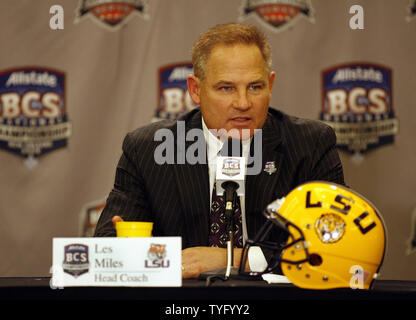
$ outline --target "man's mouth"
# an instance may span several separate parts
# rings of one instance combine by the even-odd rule
[[[251,118],[249,117],[235,117],[230,120],[241,122],[243,122],[251,120]]]

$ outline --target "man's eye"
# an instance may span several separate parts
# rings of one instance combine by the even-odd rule
[[[219,88],[222,92],[223,91],[227,92],[232,90],[232,87],[230,86],[223,86]]]
[[[260,90],[264,87],[262,85],[258,84],[252,84],[254,85],[250,85],[249,89],[252,90],[257,91],[255,90]]]

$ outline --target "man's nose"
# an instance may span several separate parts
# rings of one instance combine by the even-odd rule
[[[242,110],[246,110],[250,108],[251,106],[251,102],[249,98],[248,94],[246,90],[239,90],[237,94],[236,100],[234,104],[236,108]]]

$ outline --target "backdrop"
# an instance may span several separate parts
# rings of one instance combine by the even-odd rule
[[[381,279],[403,279],[416,280],[415,226],[416,222],[416,108],[415,104],[416,62],[416,31],[415,2],[408,0],[309,0],[244,1],[240,0],[132,0],[128,1],[104,0],[1,0],[0,5],[0,244],[1,261],[0,276],[49,276],[52,258],[52,237],[90,236],[105,200],[112,187],[123,138],[128,131],[161,118],[175,118],[181,113],[194,107],[186,93],[186,76],[191,72],[190,51],[192,44],[201,32],[216,24],[235,21],[253,24],[263,29],[270,40],[273,52],[273,68],[277,73],[271,105],[275,108],[296,116],[323,120],[332,125],[336,131],[347,184],[364,195],[378,207],[384,218],[388,232],[388,247],[381,275]]]

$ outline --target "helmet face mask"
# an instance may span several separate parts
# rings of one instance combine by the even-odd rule
[[[267,219],[266,223],[253,240],[248,240],[243,250],[240,273],[258,276],[265,273],[275,272],[280,269],[283,274],[295,285],[302,288],[317,289],[327,289],[348,287],[355,288],[369,289],[373,280],[381,266],[385,251],[386,236],[384,223],[381,216],[376,208],[362,196],[346,187],[327,182],[317,181],[304,184],[294,189],[284,198],[276,200],[269,205],[264,212]],[[273,252],[267,268],[262,272],[246,272],[242,270],[247,260],[248,251],[251,246],[257,246]],[[277,227],[287,235],[286,242],[279,243],[267,239],[271,231]]]

